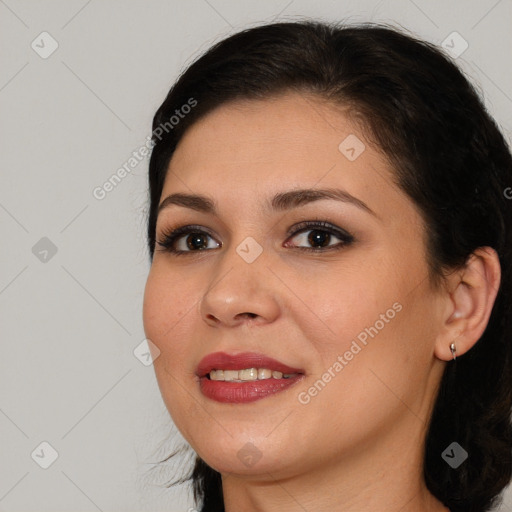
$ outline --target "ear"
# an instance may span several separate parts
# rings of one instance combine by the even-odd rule
[[[501,279],[501,269],[498,256],[495,250],[489,247],[480,247],[469,256],[463,268],[459,269],[447,278],[446,296],[443,323],[435,345],[435,355],[442,360],[452,360],[450,345],[454,342],[456,349],[456,356],[460,356],[469,351],[481,337],[487,326],[498,291]]]

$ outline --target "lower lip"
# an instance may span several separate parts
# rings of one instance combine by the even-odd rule
[[[226,403],[246,403],[255,401],[278,393],[287,389],[304,378],[302,374],[292,378],[284,379],[274,379],[274,378],[243,382],[233,382],[217,381],[211,380],[206,377],[200,378],[200,387],[201,391],[206,397],[219,402]]]

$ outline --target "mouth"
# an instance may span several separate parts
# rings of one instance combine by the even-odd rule
[[[201,391],[207,398],[224,403],[242,403],[255,401],[285,390],[305,377],[305,373],[303,369],[292,367],[262,354],[248,352],[232,355],[222,352],[218,352],[209,355],[202,359],[197,368],[196,374],[199,378]]]

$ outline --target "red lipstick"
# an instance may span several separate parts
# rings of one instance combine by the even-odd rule
[[[258,400],[286,389],[304,378],[304,370],[292,367],[262,354],[248,352],[232,355],[222,352],[217,352],[208,355],[199,362],[196,373],[200,380],[200,388],[203,395],[213,400],[224,403],[245,403]],[[265,369],[286,374],[297,374],[287,378],[268,378],[238,382],[218,380],[211,380],[208,375],[212,370],[241,370],[250,368]]]

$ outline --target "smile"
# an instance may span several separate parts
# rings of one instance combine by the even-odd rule
[[[294,368],[262,354],[253,353],[249,352],[231,355],[223,352],[215,352],[202,359],[198,366],[196,373],[199,379],[201,393],[206,397],[212,400],[223,403],[244,403],[256,401],[287,389],[305,377],[303,369]]]

